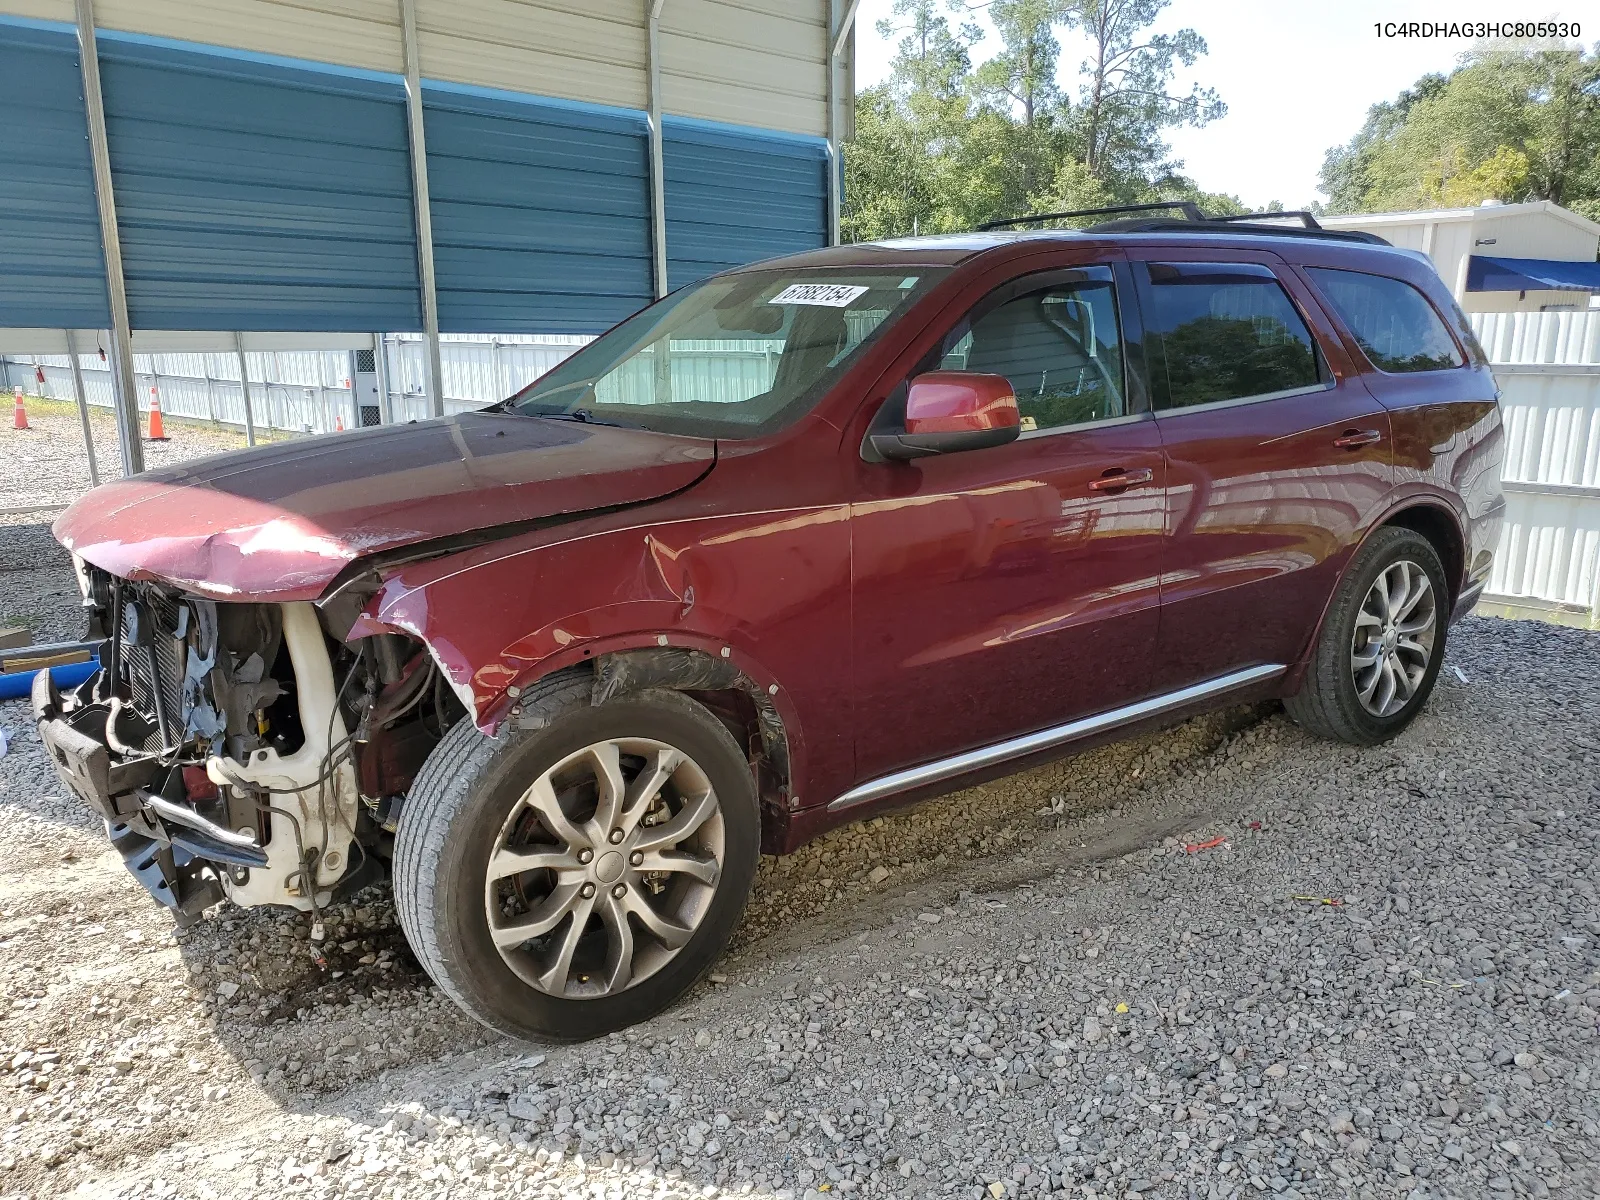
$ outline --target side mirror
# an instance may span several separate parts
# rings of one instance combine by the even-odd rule
[[[1001,445],[1017,439],[1021,428],[1018,405],[1010,383],[1004,376],[971,372],[935,371],[915,377],[908,387],[904,431],[872,433],[868,438],[873,449],[885,459],[903,460]]]

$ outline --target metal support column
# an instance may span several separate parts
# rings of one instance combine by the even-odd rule
[[[395,418],[390,390],[386,334],[376,332],[373,336],[374,344],[374,369],[380,397],[380,420],[382,424],[391,424],[395,422]]]
[[[99,71],[92,0],[75,0],[84,101],[104,260],[111,324],[109,366],[124,478],[136,475],[144,470],[129,319]]]
[[[649,142],[648,148],[653,279],[656,299],[665,296],[669,290],[664,187],[664,160],[659,42],[659,19],[665,0],[645,0],[648,6],[647,75]]]
[[[240,375],[243,404],[243,414],[248,447],[256,446],[256,436],[252,403],[249,387],[247,360],[241,334],[235,331],[234,342]]]
[[[428,397],[431,414],[436,417],[444,415],[444,400],[427,165],[415,5],[414,0],[399,0],[402,30],[412,182],[414,197]]]
[[[828,203],[829,245],[838,245],[841,240],[841,142],[838,77],[839,61],[849,40],[859,5],[859,0],[848,0],[842,16],[835,22],[835,11],[839,0],[828,0],[831,44],[827,65],[827,137],[829,149]]]
[[[65,335],[75,398],[79,411],[88,461],[89,476],[92,486],[98,486],[100,481],[92,433],[86,393],[79,360],[74,330],[68,329],[63,331]]]

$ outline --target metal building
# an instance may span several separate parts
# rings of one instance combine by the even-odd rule
[[[11,184],[0,193],[0,352],[65,352],[72,329],[82,352],[106,329],[128,470],[139,467],[131,350],[234,350],[292,332],[297,348],[372,346],[371,332],[421,331],[429,341],[429,397],[441,407],[438,332],[596,333],[667,291],[724,267],[837,241],[840,139],[851,117],[854,0],[207,0],[0,0],[0,154]]]
[[[1600,305],[1600,265],[1596,262],[1600,241],[1600,224],[1547,200],[1514,204],[1488,204],[1473,208],[1345,215],[1318,218],[1327,228],[1361,230],[1378,234],[1395,245],[1427,254],[1466,312],[1568,311]]]

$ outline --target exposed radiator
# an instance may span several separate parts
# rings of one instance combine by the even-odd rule
[[[185,722],[182,711],[182,685],[185,666],[183,644],[172,635],[178,627],[179,604],[154,588],[131,587],[124,611],[121,657],[132,695],[133,707],[151,721],[153,727],[141,749],[153,751],[181,740]],[[136,624],[145,630],[147,645],[134,645]],[[168,740],[164,742],[161,729],[168,729]]]

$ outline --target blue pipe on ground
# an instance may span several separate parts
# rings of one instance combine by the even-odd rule
[[[99,661],[92,659],[87,662],[70,664],[51,668],[52,676],[58,688],[67,689],[76,686],[86,680],[100,668]],[[0,675],[0,700],[27,698],[30,694],[36,671],[23,671]]]

